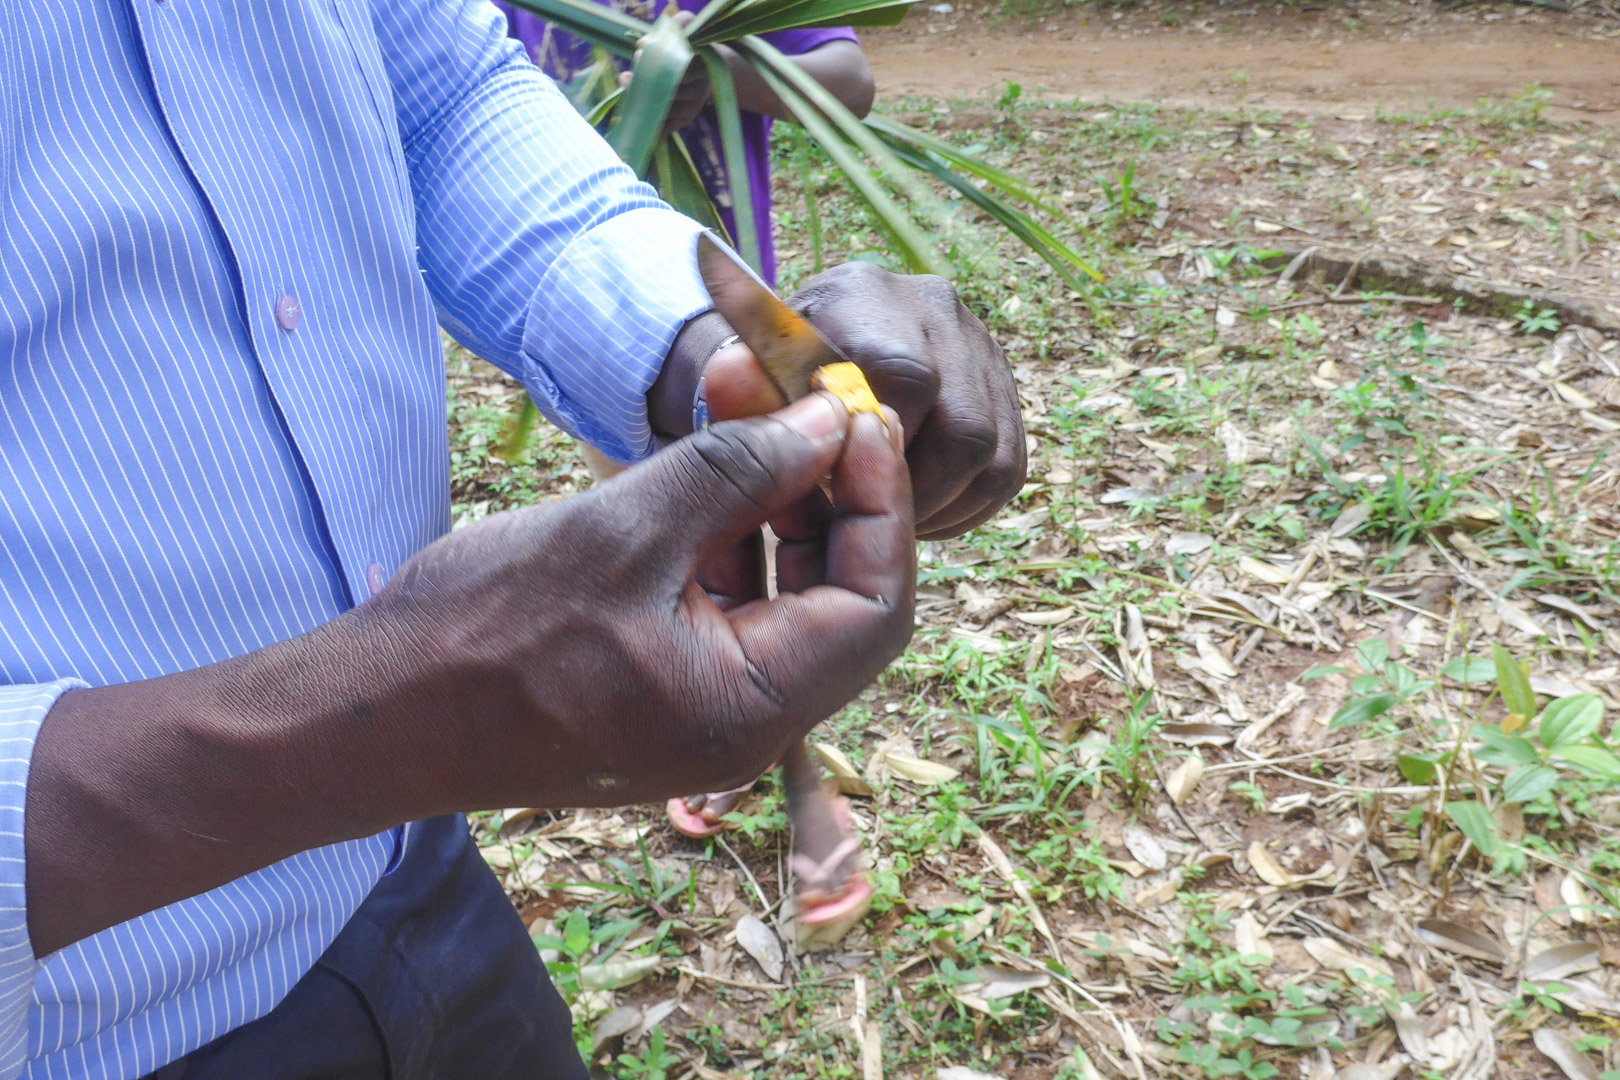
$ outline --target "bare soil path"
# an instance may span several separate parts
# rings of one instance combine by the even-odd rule
[[[1410,112],[1476,106],[1481,98],[1503,100],[1533,83],[1552,91],[1551,117],[1620,126],[1620,21],[1605,16],[1497,6],[1459,10],[1430,3],[1334,6],[1311,10],[1206,5],[1122,10],[1093,5],[1059,8],[1034,19],[1006,16],[959,2],[924,4],[899,28],[866,32],[864,39],[883,95],[994,96],[1011,80],[1027,93],[1047,97],[1150,101],[1191,105],[1229,105],[1337,113]]]

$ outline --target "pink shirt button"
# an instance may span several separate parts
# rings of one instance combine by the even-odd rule
[[[274,310],[277,323],[285,331],[292,331],[298,327],[301,317],[302,309],[297,299],[290,295],[283,295],[276,302]]]

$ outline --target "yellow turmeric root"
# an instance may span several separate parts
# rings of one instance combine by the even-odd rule
[[[869,412],[884,420],[884,414],[862,370],[853,362],[839,362],[820,367],[809,376],[812,389],[828,391],[838,398],[850,413]]]

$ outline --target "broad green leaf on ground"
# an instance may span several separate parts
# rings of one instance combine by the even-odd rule
[[[1506,734],[1496,727],[1488,725],[1477,725],[1473,733],[1483,744],[1474,753],[1475,758],[1482,763],[1506,768],[1511,767],[1538,764],[1541,757],[1528,739],[1516,734]]]
[[[1500,842],[1495,831],[1495,825],[1490,813],[1482,804],[1472,801],[1447,802],[1444,809],[1447,815],[1464,835],[1482,855],[1490,857],[1500,849]]]
[[[1395,693],[1385,692],[1355,699],[1335,713],[1329,725],[1332,730],[1361,724],[1377,718],[1387,712],[1400,701]]]
[[[1620,758],[1606,749],[1586,744],[1565,745],[1552,751],[1550,757],[1566,761],[1582,772],[1597,778],[1613,781],[1620,781]]]
[[[1558,699],[1548,704],[1541,717],[1538,733],[1541,742],[1551,750],[1583,741],[1597,732],[1601,725],[1604,710],[1601,699],[1592,694],[1580,694]]]
[[[1499,687],[1503,701],[1511,714],[1520,718],[1520,726],[1536,714],[1536,697],[1530,685],[1527,669],[1501,646],[1493,643],[1492,652]]]
[[[1437,771],[1437,762],[1431,757],[1409,754],[1399,754],[1397,758],[1397,767],[1408,781],[1416,785],[1426,785],[1432,783]]]
[[[1480,657],[1469,656],[1456,658],[1441,668],[1441,674],[1448,678],[1472,685],[1488,682],[1496,678],[1496,669],[1492,660]]]
[[[1558,781],[1558,774],[1555,769],[1542,765],[1525,765],[1517,768],[1508,774],[1503,783],[1502,794],[1507,801],[1520,803],[1531,802],[1551,791]]]

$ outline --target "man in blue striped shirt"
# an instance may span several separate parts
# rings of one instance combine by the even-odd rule
[[[0,1077],[409,1077],[582,1076],[566,1014],[456,812],[485,807],[625,804],[741,783],[860,689],[910,635],[914,535],[951,535],[984,520],[1022,483],[1024,450],[1015,390],[1001,353],[943,283],[850,266],[818,278],[796,302],[866,368],[910,435],[905,447],[823,398],[686,438],[698,378],[724,357],[732,397],[769,405],[767,388],[710,307],[694,268],[695,227],[637,182],[505,35],[501,16],[484,0],[0,0],[0,907]],[[625,463],[668,449],[590,495],[449,531],[441,326],[522,381],[551,419]],[[743,538],[768,519],[783,538],[780,598],[760,598]],[[830,510],[814,490],[830,469],[838,501]]]

